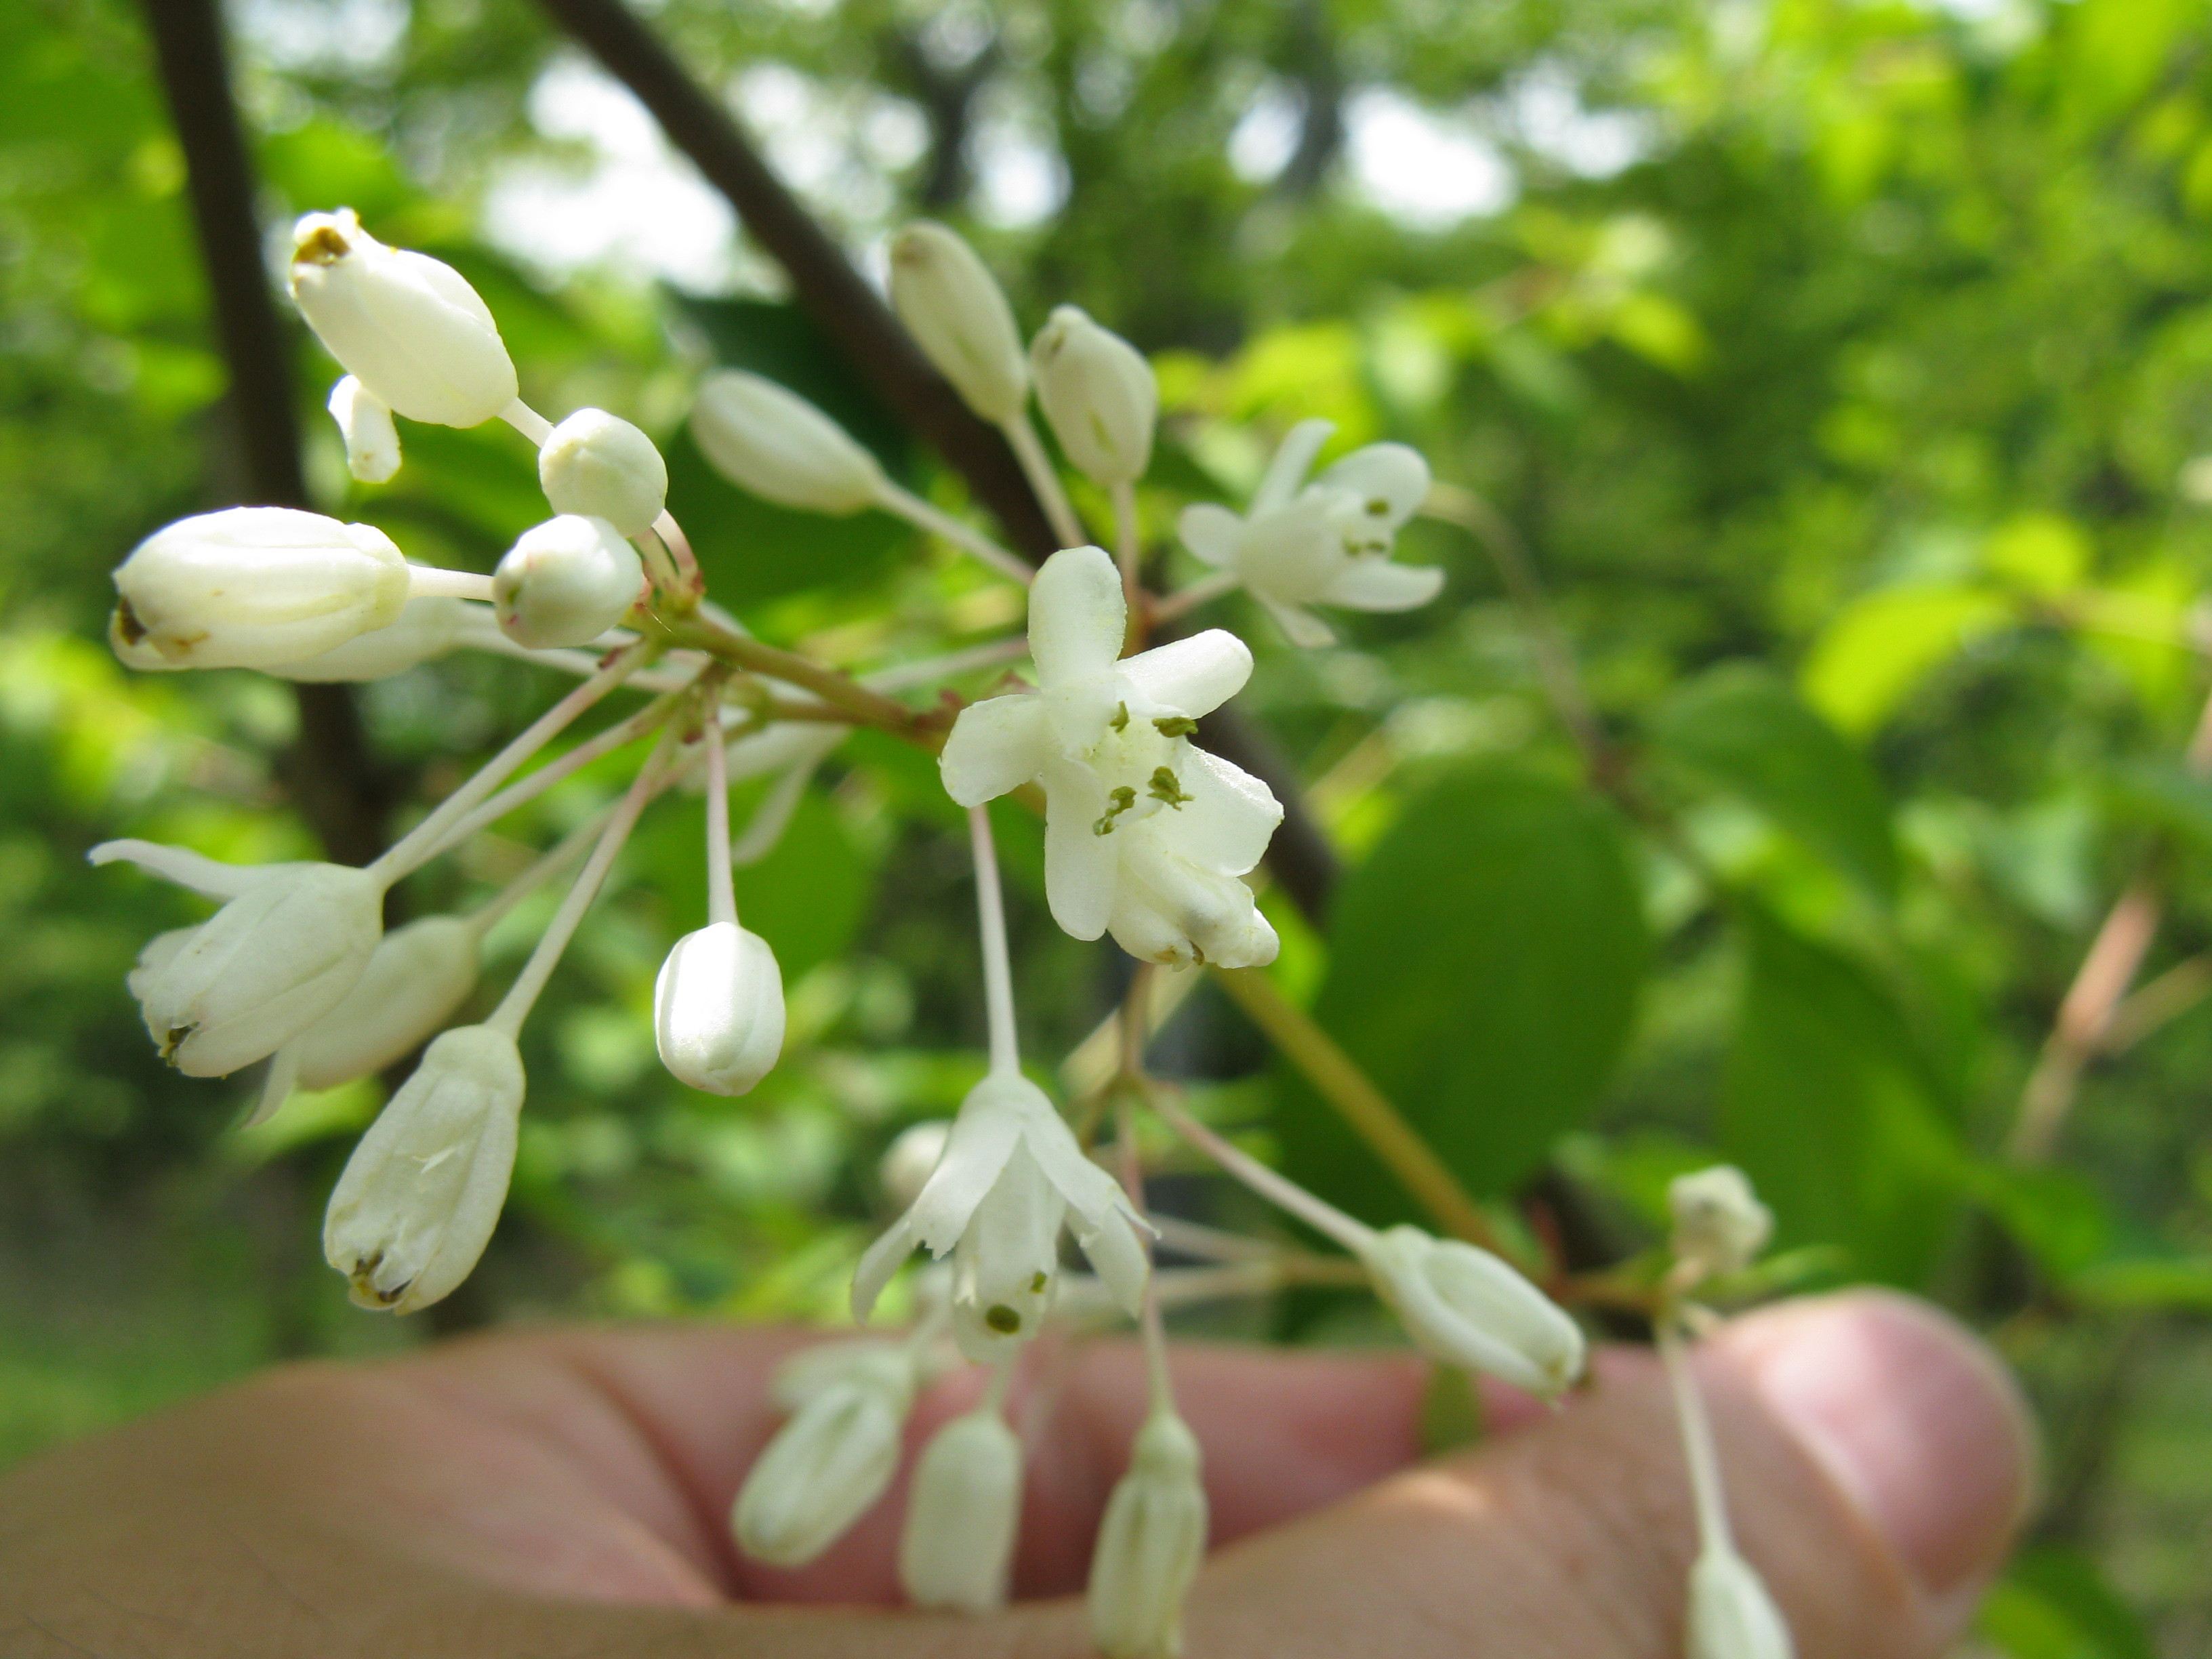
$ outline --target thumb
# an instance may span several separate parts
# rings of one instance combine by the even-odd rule
[[[1397,1476],[1333,1509],[1221,1552],[1193,1595],[1189,1651],[1218,1659],[1382,1651],[1407,1656],[1507,1654],[1523,1659],[1672,1659],[1682,1651],[1686,1578],[1696,1545],[1685,1468],[1663,1373],[1648,1354],[1617,1351],[1601,1357],[1595,1383],[1550,1420],[1462,1457]],[[1975,1339],[1928,1306],[1893,1294],[1863,1291],[1792,1304],[1738,1321],[1703,1346],[1696,1364],[1714,1419],[1735,1535],[1789,1618],[1800,1659],[1935,1656],[1957,1634],[2022,1518],[2033,1460],[2027,1416],[2001,1365]]]

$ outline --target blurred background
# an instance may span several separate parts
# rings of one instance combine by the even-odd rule
[[[1881,1279],[1936,1296],[1990,1333],[2027,1379],[2050,1436],[2046,1507],[1976,1641],[2013,1659],[2179,1659],[2212,1651],[2212,789],[2185,762],[2212,640],[2212,18],[2204,0],[663,0],[650,22],[871,273],[891,227],[927,212],[971,235],[1031,326],[1073,300],[1154,356],[1167,422],[1145,505],[1159,543],[1186,500],[1243,501],[1279,433],[1308,416],[1424,450],[1467,522],[1413,526],[1400,556],[1448,568],[1444,598],[1411,617],[1344,616],[1339,647],[1296,654],[1237,600],[1212,612],[1260,647],[1247,696],[1345,872],[1319,923],[1272,890],[1285,986],[1371,1068],[1473,1188],[1595,1267],[1649,1244],[1667,1177],[1721,1155],[1744,1164],[1779,1213],[1790,1284]],[[786,1064],[743,1101],[687,1092],[657,1066],[647,1015],[659,957],[704,911],[696,801],[652,817],[526,1037],[532,1091],[514,1200],[484,1267],[451,1303],[404,1325],[350,1310],[317,1243],[323,1200],[380,1085],[314,1095],[240,1133],[246,1085],[182,1079],[157,1064],[122,983],[143,940],[198,914],[189,898],[82,854],[124,833],[243,860],[312,856],[337,765],[355,834],[417,811],[544,702],[555,682],[523,665],[459,659],[361,690],[358,757],[305,742],[291,687],[246,673],[134,678],[101,642],[112,566],[152,527],[246,490],[178,143],[140,13],[124,0],[17,0],[0,28],[0,1461],[290,1355],[380,1352],[489,1320],[585,1314],[830,1318],[879,1200],[874,1161],[905,1123],[947,1112],[981,1066],[964,838],[926,759],[863,738],[834,756],[739,897],[783,963],[793,1019]],[[659,436],[714,593],[764,636],[856,665],[963,646],[1012,628],[1019,601],[882,516],[810,520],[744,499],[709,474],[680,428],[691,385],[717,359],[774,373],[838,414],[908,483],[955,507],[961,493],[792,304],[780,270],[622,85],[526,0],[237,0],[231,50],[273,262],[294,214],[348,204],[381,239],[437,252],[487,295],[541,410],[605,405]],[[407,465],[389,487],[352,485],[321,401],[336,369],[294,331],[307,483],[325,509],[384,525],[415,557],[483,570],[543,509],[526,447],[506,431],[406,428]],[[1212,989],[1200,989],[1163,1041],[1205,1113],[1373,1218],[1412,1212]],[[1042,912],[1035,830],[1009,820],[1016,948],[1031,1054],[1053,1064],[1111,1007],[1127,963],[1061,937]],[[2129,996],[2047,1051],[2045,1033],[2108,909],[2130,890],[2160,917]],[[611,774],[404,895],[418,912],[480,890],[606,794]],[[1500,569],[1535,576],[1592,708],[1580,748],[1547,698],[1546,634]],[[1291,1340],[1366,1340],[1357,1310],[1303,1302],[1221,1322]],[[526,912],[494,936],[495,981],[532,937]]]

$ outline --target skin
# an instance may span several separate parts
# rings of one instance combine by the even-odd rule
[[[1069,1659],[1089,1651],[1079,1594],[1090,1538],[1145,1402],[1139,1357],[1121,1343],[1035,1350],[1013,1408],[1032,1452],[1014,1608],[983,1621],[897,1612],[893,1573],[900,1487],[822,1560],[791,1574],[749,1565],[730,1546],[726,1517],[738,1483],[778,1420],[764,1394],[775,1361],[808,1338],[727,1327],[651,1327],[499,1333],[374,1365],[292,1365],[32,1462],[0,1481],[0,1653],[131,1659]],[[1187,1651],[1195,1659],[1357,1655],[1674,1659],[1692,1537],[1682,1468],[1662,1378],[1644,1353],[1603,1352],[1593,1382],[1556,1413],[1498,1392],[1480,1449],[1427,1463],[1415,1455],[1423,1368],[1406,1358],[1179,1349],[1176,1392],[1206,1450],[1215,1552],[1190,1598]],[[1790,1616],[1802,1659],[1935,1656],[1958,1632],[2021,1519],[2031,1480],[2031,1443],[2010,1385],[1978,1344],[1920,1304],[1866,1292],[1794,1305],[1731,1325],[1701,1352],[1738,1538]],[[973,1400],[975,1377],[933,1388],[918,1412],[912,1442]]]

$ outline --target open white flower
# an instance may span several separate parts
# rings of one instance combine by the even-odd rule
[[[1091,940],[1108,930],[1133,956],[1171,965],[1259,966],[1274,959],[1279,941],[1240,878],[1257,864],[1283,814],[1266,784],[1189,743],[1196,721],[1242,688],[1251,670],[1249,650],[1225,630],[1211,630],[1120,660],[1127,609],[1115,563],[1098,548],[1060,550],[1046,562],[1031,588],[1029,635],[1040,691],[989,699],[962,711],[941,756],[941,778],[954,800],[972,807],[1034,779],[1047,793],[1046,883],[1054,919],[1073,937]]]
[[[1187,507],[1177,525],[1183,544],[1201,561],[1237,579],[1268,610],[1295,643],[1307,647],[1327,646],[1334,637],[1328,624],[1305,607],[1316,603],[1375,612],[1411,610],[1434,598],[1443,584],[1443,570],[1397,565],[1389,557],[1395,534],[1429,493],[1430,469],[1417,451],[1395,442],[1370,445],[1340,459],[1309,483],[1305,476],[1334,427],[1324,420],[1302,422],[1285,437],[1243,517],[1216,503]]]
[[[1124,1311],[1136,1313],[1148,1270],[1141,1221],[1118,1182],[1085,1157],[1072,1132],[1041,1090],[1014,1072],[988,1074],[963,1100],[940,1161],[909,1209],[864,1254],[852,1292],[856,1316],[864,1322],[891,1275],[918,1245],[939,1256],[954,1252],[953,1329],[963,1352],[978,1363],[995,1361],[1014,1345],[1035,1334],[1057,1287],[1060,1229],[1070,1224],[1084,1253]]]

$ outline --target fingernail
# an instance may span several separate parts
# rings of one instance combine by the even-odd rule
[[[1873,1523],[1932,1598],[1975,1588],[2002,1561],[2027,1506],[2036,1461],[2034,1431],[2017,1388],[1996,1356],[1971,1334],[1929,1305],[1893,1292],[1856,1291],[1789,1304],[1737,1322],[1728,1336],[1762,1397]]]

